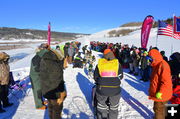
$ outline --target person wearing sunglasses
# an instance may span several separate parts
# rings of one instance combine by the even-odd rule
[[[168,64],[163,58],[159,51],[157,49],[153,49],[149,51],[148,57],[148,61],[151,63],[152,69],[150,84],[149,91],[149,99],[153,100],[154,101],[154,105],[153,109],[155,113],[154,118],[155,119],[165,119],[165,105],[167,102],[172,96],[172,88],[171,73],[170,68]]]

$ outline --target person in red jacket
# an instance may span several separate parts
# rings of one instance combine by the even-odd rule
[[[151,63],[152,68],[152,72],[151,76],[149,92],[149,99],[155,100],[154,101],[154,105],[153,109],[155,113],[154,119],[165,119],[165,105],[167,102],[172,96],[172,88],[171,73],[170,68],[168,64],[163,58],[159,51],[156,49],[152,49],[151,51],[150,49],[149,55]]]

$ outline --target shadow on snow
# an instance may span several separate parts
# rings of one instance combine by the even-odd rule
[[[150,110],[140,102],[136,99],[131,96],[126,90],[122,88],[121,91],[123,100],[124,99],[133,109],[134,107],[134,111],[135,109],[140,115],[146,119],[148,119],[152,117],[153,113],[151,110]]]
[[[29,90],[31,87],[31,85],[29,85],[30,80],[29,77],[29,76],[27,77],[21,81],[19,82],[22,86],[23,85],[25,86],[21,89],[13,89],[9,91],[9,96],[8,94],[9,102],[12,102],[13,104],[13,106],[6,108],[5,107],[6,112],[5,113],[1,113],[0,115],[1,119],[11,119],[15,114],[18,108],[20,103],[25,103],[24,100],[25,96],[27,96],[29,92],[27,92],[31,90]]]

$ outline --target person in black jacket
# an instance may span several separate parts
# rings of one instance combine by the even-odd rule
[[[168,63],[169,63],[171,69],[171,73],[173,81],[174,88],[175,87],[177,86],[175,85],[180,85],[180,53],[178,52],[173,53],[170,57],[170,59]]]
[[[83,68],[83,60],[81,56],[81,53],[79,51],[78,53],[75,57],[73,65],[73,68]]]
[[[160,52],[163,58],[167,63],[168,61],[168,59],[165,55],[165,51],[162,51]]]
[[[42,57],[40,64],[40,79],[42,91],[43,96],[48,99],[48,105],[49,115],[50,119],[61,119],[61,114],[63,107],[63,102],[66,96],[65,85],[64,86],[63,71],[63,56],[59,50],[49,50],[49,51],[45,53]]]
[[[105,51],[104,49],[104,58],[99,59],[99,61],[94,72],[94,79],[96,83],[97,87],[96,90],[97,108],[97,119],[102,119],[106,118],[113,119],[117,119],[118,114],[118,110],[120,95],[120,90],[121,92],[120,85],[121,80],[123,77],[123,73],[121,65],[115,57],[113,53],[110,49],[106,49]],[[107,101],[109,101],[108,105],[107,102]]]

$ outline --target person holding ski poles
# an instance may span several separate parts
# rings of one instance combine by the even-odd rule
[[[123,77],[123,73],[121,65],[115,57],[113,53],[110,49],[105,49],[104,52],[104,58],[99,59],[98,63],[94,72],[94,79],[96,83],[96,91],[97,109],[97,119],[117,119],[118,115],[118,110],[120,95],[120,90],[121,92],[120,85],[121,80]],[[108,100],[108,105],[107,103]]]

